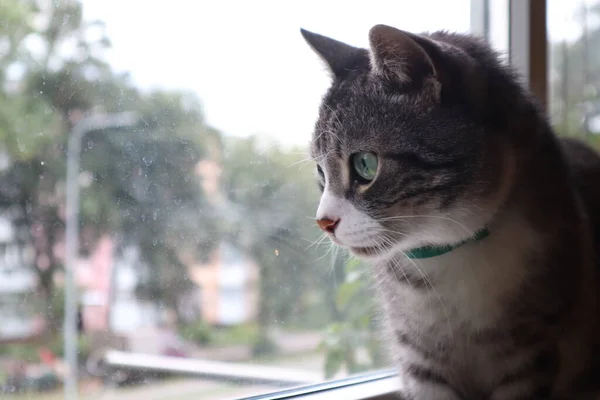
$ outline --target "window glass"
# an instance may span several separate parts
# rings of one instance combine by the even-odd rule
[[[549,86],[550,92],[549,111],[557,132],[562,135],[580,138],[597,147],[600,143],[600,3],[596,0],[581,0],[569,2],[554,0],[549,0],[548,5],[549,67]]]
[[[80,398],[115,397],[122,399],[171,398],[224,399],[241,397],[387,367],[389,363],[380,348],[368,267],[348,258],[320,236],[314,220],[319,195],[307,149],[321,98],[330,83],[324,66],[299,35],[301,27],[359,46],[368,45],[368,30],[380,22],[413,32],[438,30],[469,32],[471,0],[376,1],[356,3],[341,1],[230,1],[4,0],[0,2],[0,322],[0,391],[16,399],[58,398],[76,388]],[[70,385],[69,353],[75,349],[77,386]]]
[[[499,52],[502,58],[508,62],[509,50],[509,12],[510,4],[509,0],[484,0],[488,2],[489,12],[488,16],[489,32],[489,41],[495,50]]]

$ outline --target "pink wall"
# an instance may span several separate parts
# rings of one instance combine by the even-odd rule
[[[109,302],[111,286],[111,276],[114,260],[114,241],[110,236],[106,235],[101,237],[92,253],[88,259],[82,259],[79,261],[77,277],[81,295],[87,292],[90,299],[94,300],[95,305],[84,305],[82,309],[84,328],[87,331],[107,330],[109,327]]]

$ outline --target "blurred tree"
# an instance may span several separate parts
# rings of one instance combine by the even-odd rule
[[[346,275],[344,281],[338,288],[335,299],[336,307],[340,315],[339,319],[328,326],[325,337],[321,345],[325,352],[326,357],[324,366],[326,379],[330,379],[343,369],[352,374],[386,366],[389,362],[382,351],[380,330],[376,305],[372,287],[372,277],[370,268],[355,259],[351,259],[345,262],[344,268]]]
[[[268,345],[270,331],[276,324],[283,325],[297,315],[305,311],[304,307],[307,294],[319,295],[332,288],[331,282],[333,277],[327,261],[323,259],[323,250],[311,245],[319,238],[319,233],[312,221],[319,196],[312,169],[307,167],[308,162],[306,152],[299,149],[285,150],[274,144],[262,144],[254,137],[244,139],[233,139],[227,143],[224,161],[223,185],[229,202],[227,207],[231,215],[229,232],[230,238],[247,251],[260,266],[260,294],[259,322],[261,329],[260,341],[257,345],[257,352],[269,350]]]
[[[220,135],[206,126],[198,100],[190,94],[159,91],[144,94],[130,84],[127,76],[115,74],[103,60],[104,51],[110,44],[101,22],[88,23],[82,19],[82,4],[74,0],[51,2],[28,0],[7,0],[0,3],[0,45],[8,51],[0,50],[0,155],[5,165],[0,181],[0,204],[5,208],[18,206],[21,211],[15,221],[25,242],[32,245],[35,255],[32,267],[38,275],[40,290],[46,304],[52,304],[55,272],[61,270],[64,223],[66,144],[70,130],[84,113],[97,112],[139,111],[145,124],[134,131],[105,134],[89,134],[84,140],[82,159],[81,194],[82,251],[90,251],[101,234],[115,232],[140,246],[142,257],[152,269],[140,292],[174,307],[177,295],[188,285],[187,274],[182,271],[181,252],[187,251],[200,258],[219,237],[214,213],[204,199],[199,177],[193,173],[200,158],[219,156],[212,149],[220,149]],[[58,312],[47,306],[46,311],[54,329],[59,327]]]

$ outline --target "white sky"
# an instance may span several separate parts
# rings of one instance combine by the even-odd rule
[[[468,32],[470,24],[470,0],[372,0],[368,1],[318,0],[287,1],[275,0],[215,0],[211,2],[186,0],[155,1],[141,0],[83,0],[85,20],[100,19],[106,23],[107,31],[113,45],[106,58],[117,71],[130,71],[135,84],[144,87],[178,88],[194,91],[200,97],[209,124],[227,134],[242,136],[259,133],[274,137],[286,144],[306,144],[310,138],[320,99],[330,81],[320,61],[304,42],[299,32],[301,27],[359,46],[366,47],[368,30],[375,24],[384,23],[409,31],[442,30]],[[552,38],[576,36],[577,28],[568,18],[575,5],[568,0],[549,0],[549,32]]]

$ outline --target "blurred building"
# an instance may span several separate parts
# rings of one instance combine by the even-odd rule
[[[190,263],[189,272],[192,281],[199,287],[199,291],[195,295],[201,311],[202,319],[212,325],[234,325],[253,321],[257,316],[259,304],[259,269],[257,264],[247,255],[232,243],[222,242],[210,256],[207,262],[201,263]],[[220,213],[223,223],[228,223],[232,213],[232,207],[227,203],[227,199],[221,191],[221,182],[222,166],[219,162],[220,154],[215,150],[212,157],[201,160],[196,167],[196,174],[201,177],[204,194]]]
[[[84,328],[87,332],[112,330],[117,333],[130,333],[140,329],[156,327],[164,320],[164,313],[155,302],[140,299],[136,294],[136,288],[147,268],[141,260],[138,248],[133,245],[127,246],[120,252],[115,251],[114,239],[107,236],[102,238],[88,258],[79,261],[77,278],[81,293],[83,322]],[[205,263],[188,262],[188,272],[191,280],[197,287],[190,291],[182,292],[177,312],[185,319],[191,321],[201,319],[212,325],[234,325],[253,321],[257,315],[259,296],[258,280],[259,270],[256,264],[233,245],[223,241],[216,249]]]
[[[190,278],[200,289],[198,296],[202,319],[212,325],[234,325],[253,321],[257,317],[259,297],[259,269],[257,264],[235,247],[227,242],[223,242],[217,248],[206,263],[197,264],[189,267]]]
[[[31,300],[36,297],[37,277],[30,266],[33,261],[33,253],[26,243],[20,239],[17,230],[12,221],[16,216],[11,214],[20,211],[16,208],[7,210],[0,216],[0,321],[0,342],[28,339],[41,333],[44,327],[43,319],[35,308],[35,304]]]
[[[76,281],[79,289],[80,309],[83,330],[88,333],[112,331],[119,334],[126,334],[159,326],[166,318],[156,301],[141,300],[137,295],[136,288],[150,270],[143,262],[139,248],[133,243],[125,243],[119,235],[107,234],[100,238],[87,256],[81,256],[76,262]],[[259,269],[255,262],[232,243],[223,242],[215,249],[204,263],[189,257],[181,257],[196,288],[182,293],[176,312],[186,321],[203,320],[212,325],[233,325],[252,321],[257,317],[259,298]],[[42,314],[32,299],[37,298],[38,278],[32,268],[35,257],[34,250],[29,246],[30,237],[28,227],[21,233],[15,223],[21,210],[16,207],[0,214],[0,330],[0,342],[28,339],[44,331],[45,323]],[[220,189],[220,178],[223,168],[217,161],[205,159],[198,163],[195,173],[202,181],[203,189],[208,200],[218,208],[228,208],[226,199]],[[58,258],[64,258],[64,243],[60,242],[53,250]],[[61,288],[65,282],[62,272],[54,275],[56,287]]]
[[[105,234],[98,242],[95,248],[88,258],[79,260],[77,279],[81,294],[82,313],[84,330],[88,332],[111,330],[118,333],[131,333],[141,328],[157,326],[159,319],[159,311],[157,305],[139,298],[136,294],[136,287],[147,267],[142,261],[137,246],[131,244],[123,246],[122,251],[117,248],[115,238]]]

